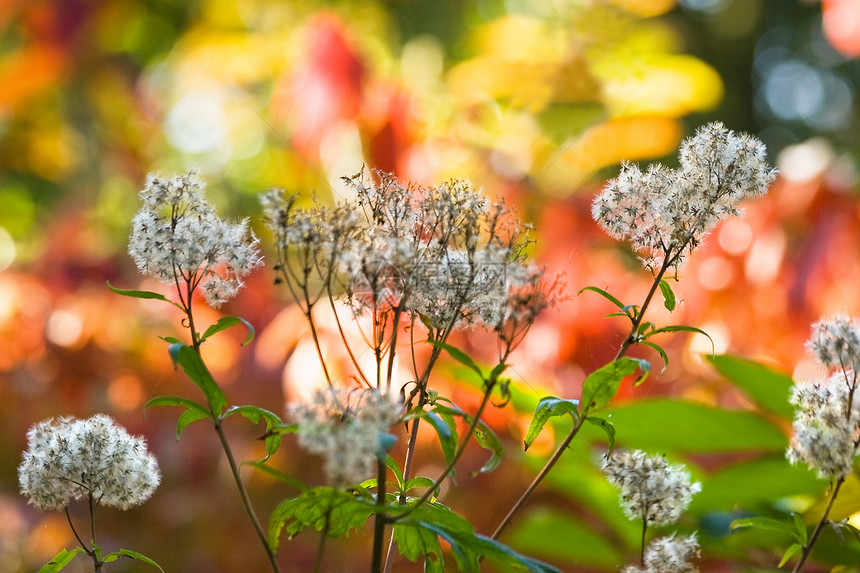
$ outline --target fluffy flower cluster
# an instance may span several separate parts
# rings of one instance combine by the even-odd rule
[[[857,366],[860,361],[860,324],[842,315],[821,321],[813,326],[813,333],[807,345],[815,358],[824,366],[834,371],[827,379],[800,382],[793,388],[790,400],[797,408],[793,424],[794,435],[786,457],[793,463],[804,462],[823,478],[841,478],[851,473],[860,442],[860,398],[858,388]]]
[[[652,269],[664,265],[677,267],[682,263],[685,253],[693,250],[716,223],[730,215],[738,214],[737,205],[743,199],[765,194],[777,173],[767,165],[765,147],[760,140],[745,134],[735,134],[716,121],[703,127],[680,145],[680,168],[670,169],[660,165],[653,165],[644,173],[636,164],[623,164],[619,177],[610,181],[593,203],[592,216],[613,238],[630,241],[635,249],[642,254],[645,265]]]
[[[158,486],[161,478],[156,459],[147,450],[144,440],[130,435],[107,415],[97,415],[85,420],[76,420],[68,418],[50,419],[34,425],[28,432],[28,448],[18,469],[20,492],[29,498],[29,502],[40,509],[63,509],[70,501],[91,497],[95,502],[124,510],[147,500]]]
[[[629,566],[623,569],[621,573],[695,573],[699,570],[691,561],[700,555],[698,542],[695,533],[685,537],[677,537],[673,535],[653,540],[646,549],[644,557],[645,565],[644,569],[634,566]]]
[[[676,522],[691,501],[693,495],[701,490],[700,482],[691,483],[691,476],[682,464],[669,464],[663,456],[657,455],[650,456],[640,450],[635,451],[617,453],[604,462],[603,471],[611,484],[618,488],[620,502],[625,514],[631,519],[643,519],[647,525],[662,525]]]
[[[328,208],[316,202],[307,210],[296,208],[296,197],[285,197],[281,191],[275,190],[263,196],[264,221],[273,232],[279,257],[277,269],[300,303],[311,304],[325,292],[335,297],[343,292],[357,314],[369,309],[376,314],[396,309],[412,314],[431,329],[442,331],[461,325],[479,322],[502,333],[511,329],[505,326],[514,318],[520,324],[533,319],[541,309],[554,302],[553,288],[544,284],[542,271],[525,263],[524,249],[528,242],[526,230],[511,219],[503,205],[490,203],[467,182],[454,180],[432,188],[407,189],[391,175],[379,173],[370,181],[361,174],[344,179],[356,198]]]
[[[375,461],[385,449],[387,430],[400,419],[404,408],[398,399],[391,394],[371,389],[357,389],[350,391],[339,391],[328,387],[317,392],[309,402],[290,404],[291,417],[298,427],[298,442],[305,450],[325,457],[324,469],[332,486],[344,487],[358,483],[372,476]]]
[[[216,308],[234,296],[243,285],[242,279],[261,262],[256,239],[250,230],[247,220],[234,224],[221,220],[205,199],[203,192],[205,185],[196,172],[191,170],[188,174],[167,179],[149,175],[145,189],[140,193],[143,204],[133,219],[133,228],[129,243],[129,252],[141,272],[170,284],[187,283],[190,291],[200,288],[208,304]]]

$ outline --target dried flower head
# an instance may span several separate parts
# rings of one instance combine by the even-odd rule
[[[767,166],[765,146],[757,139],[746,134],[736,134],[717,122],[704,126],[682,143],[680,150],[680,167],[674,170],[655,164],[643,173],[635,164],[623,163],[619,177],[608,182],[602,193],[595,199],[592,212],[595,220],[614,238],[631,241],[634,249],[642,254],[646,266],[653,269],[664,265],[679,267],[686,252],[691,252],[716,223],[730,215],[738,214],[737,205],[742,199],[763,195],[775,178],[777,172]]]
[[[298,441],[303,448],[325,458],[325,471],[332,485],[339,488],[353,485],[373,475],[374,462],[384,449],[386,433],[390,426],[398,421],[402,415],[403,407],[399,399],[391,394],[372,389],[357,389],[349,391],[337,391],[331,387],[317,391],[310,402],[290,404],[290,415],[298,426]]]
[[[376,324],[386,324],[380,316],[395,310],[410,314],[434,331],[442,332],[478,322],[501,332],[501,326],[514,319],[518,340],[539,311],[556,300],[544,290],[543,273],[525,262],[524,248],[530,242],[524,228],[514,221],[502,203],[491,203],[466,181],[453,180],[438,186],[412,189],[403,185],[390,174],[376,173],[370,179],[362,173],[343,179],[356,198],[328,209],[315,202],[309,210],[295,209],[295,199],[276,191],[262,197],[266,222],[276,237],[279,277],[305,305],[312,305],[325,289],[333,298],[343,294],[357,315],[369,310],[378,318]]]
[[[28,447],[18,468],[20,492],[29,498],[29,502],[40,509],[63,509],[70,501],[91,497],[95,502],[125,510],[148,499],[161,481],[156,459],[148,452],[143,438],[131,436],[106,415],[97,415],[85,420],[76,420],[69,418],[48,419],[35,425],[28,431]]]
[[[699,569],[691,561],[700,555],[699,546],[695,533],[684,537],[677,537],[674,534],[651,541],[645,551],[644,557],[645,565],[644,569],[634,566],[630,566],[623,569],[623,573],[696,573]]]
[[[247,220],[234,224],[228,223],[217,217],[212,206],[207,203],[203,194],[204,184],[195,170],[185,175],[164,179],[150,174],[145,189],[140,193],[143,204],[133,219],[133,228],[129,243],[129,252],[142,274],[152,276],[168,284],[187,283],[189,293],[199,288],[210,306],[217,307],[234,296],[243,285],[242,279],[261,262],[256,239],[251,231]]]
[[[832,318],[820,321],[813,325],[811,336],[807,343],[807,348],[819,363],[828,368],[836,368],[847,370],[860,371],[860,325],[855,321],[841,314]]]
[[[616,453],[604,463],[603,471],[611,484],[618,488],[620,502],[625,514],[631,519],[643,519],[647,525],[662,525],[676,522],[691,501],[693,495],[701,490],[700,482],[691,483],[690,474],[682,464],[669,464],[663,456],[659,455],[650,456],[640,450]]]

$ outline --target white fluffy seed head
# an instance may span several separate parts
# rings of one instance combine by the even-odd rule
[[[130,435],[107,415],[97,415],[85,420],[76,420],[69,418],[48,419],[35,425],[28,432],[28,447],[18,468],[20,492],[34,505],[40,509],[63,509],[73,500],[92,497],[94,501],[103,505],[126,509],[147,500],[158,486],[161,477],[156,459],[147,451],[144,439]]]

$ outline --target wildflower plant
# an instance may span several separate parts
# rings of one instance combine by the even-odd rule
[[[349,197],[333,204],[273,190],[261,195],[263,221],[273,240],[275,281],[303,313],[323,371],[324,385],[307,400],[282,406],[233,405],[205,364],[201,348],[210,337],[239,324],[249,331],[243,345],[253,340],[254,328],[242,318],[227,315],[204,329],[194,319],[199,299],[216,308],[237,295],[246,276],[263,262],[248,222],[222,221],[205,198],[203,181],[195,171],[171,178],[151,176],[141,194],[142,206],[133,219],[128,251],[142,273],[171,286],[172,295],[110,287],[116,294],[171,303],[180,310],[187,337],[163,337],[172,360],[202,393],[203,401],[167,395],[154,398],[145,406],[180,406],[176,429],[177,440],[189,424],[205,419],[214,426],[242,503],[272,571],[280,571],[277,555],[282,540],[312,529],[320,533],[314,571],[322,571],[327,541],[367,527],[371,531],[370,568],[373,573],[396,571],[398,559],[423,560],[426,572],[444,572],[448,552],[460,571],[476,572],[487,558],[507,569],[543,573],[557,571],[554,567],[520,554],[497,540],[555,465],[586,422],[603,429],[611,445],[606,471],[622,491],[622,504],[629,515],[644,519],[641,566],[648,571],[688,571],[699,548],[695,537],[665,537],[644,545],[648,526],[675,521],[698,489],[684,470],[641,452],[612,455],[616,429],[594,413],[610,403],[625,377],[642,383],[651,371],[650,361],[625,356],[636,343],[655,349],[666,364],[669,356],[651,337],[672,331],[703,332],[690,326],[658,326],[643,319],[658,290],[668,311],[675,310],[675,296],[668,281],[719,220],[738,213],[738,202],[764,193],[776,174],[766,164],[763,144],[711,123],[682,144],[679,169],[625,165],[594,202],[593,217],[611,236],[629,241],[652,274],[653,284],[640,305],[625,304],[604,289],[591,286],[581,289],[599,294],[617,309],[609,315],[629,319],[631,327],[612,361],[585,377],[580,399],[546,396],[539,401],[523,441],[528,449],[552,418],[570,415],[573,427],[491,535],[485,535],[437,499],[472,439],[490,453],[480,472],[490,472],[503,461],[504,445],[482,418],[492,403],[502,407],[510,400],[512,381],[505,377],[513,354],[542,312],[565,299],[560,281],[529,260],[530,228],[519,223],[504,203],[492,201],[467,181],[455,180],[427,187],[405,185],[392,174],[364,171],[343,179]],[[224,422],[238,414],[254,424],[265,424],[265,458],[243,463],[300,490],[272,508],[266,527],[253,506],[225,431]],[[326,484],[306,484],[267,465],[290,434],[305,451],[322,458]],[[478,406],[466,410],[441,393],[436,383],[436,366],[449,358],[481,381]],[[444,467],[433,475],[417,475],[419,427],[433,429],[444,457]],[[452,344],[453,333],[476,328],[493,336],[495,354],[487,365]],[[329,314],[350,362],[347,372],[334,371],[319,338],[320,312]],[[411,369],[405,380],[395,365],[397,357]],[[54,498],[36,498],[51,507]]]
[[[842,315],[818,321],[814,326],[806,347],[817,362],[829,372],[824,378],[796,382],[792,389],[789,401],[796,407],[793,425],[794,434],[785,456],[793,464],[804,464],[816,472],[817,476],[830,482],[830,489],[825,509],[810,536],[803,518],[795,514],[793,521],[789,523],[765,517],[756,517],[737,520],[732,524],[732,528],[755,527],[779,531],[792,537],[794,541],[783,554],[780,567],[795,555],[801,554],[792,571],[800,572],[808,560],[823,530],[828,524],[837,529],[847,529],[860,539],[860,531],[847,522],[829,520],[829,515],[844,483],[852,475],[860,443],[860,403],[857,368],[860,363],[860,320]]]
[[[149,499],[160,483],[161,477],[156,459],[148,451],[144,439],[131,435],[106,415],[100,414],[84,420],[62,418],[45,420],[32,426],[27,435],[28,447],[18,468],[20,490],[30,503],[41,510],[62,510],[66,515],[70,526],[80,546],[71,551],[63,550],[41,571],[58,571],[81,552],[92,558],[96,572],[105,564],[126,557],[141,561],[161,569],[153,560],[139,553],[126,549],[104,554],[96,542],[95,527],[95,505],[101,505],[126,510]],[[91,539],[87,544],[75,526],[69,508],[71,502],[86,500],[89,513]]]

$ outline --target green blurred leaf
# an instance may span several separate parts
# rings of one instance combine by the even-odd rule
[[[676,305],[676,298],[674,293],[669,283],[665,280],[660,280],[659,287],[663,296],[664,300],[664,304],[665,308],[671,312],[675,309]]]
[[[179,365],[196,386],[201,389],[208,402],[213,415],[219,416],[227,406],[228,402],[226,397],[208,370],[199,354],[190,346],[182,344],[171,344],[168,349],[174,365]]]
[[[199,342],[203,342],[211,336],[226,329],[239,324],[243,324],[248,329],[248,334],[241,344],[243,346],[249,344],[253,339],[255,335],[255,331],[252,325],[246,320],[239,317],[230,316],[220,318],[215,324],[208,327],[206,331],[200,336]]]
[[[40,568],[39,573],[54,573],[60,571],[77,555],[86,552],[82,547],[78,547],[70,551],[63,548],[51,561]]]
[[[652,330],[645,335],[644,334],[643,340],[647,339],[657,334],[673,332],[688,332],[700,334],[708,338],[711,343],[712,349],[712,355],[715,351],[714,340],[704,331],[695,327],[683,325],[670,325]]]
[[[784,452],[781,450],[773,455],[740,462],[725,467],[714,473],[701,477],[702,491],[694,497],[689,509],[689,513],[701,515],[709,511],[734,507],[753,508],[760,505],[769,506],[776,499],[793,496],[801,496],[818,495],[827,485],[816,478],[815,474],[800,466],[793,466],[785,459]]]
[[[190,424],[196,421],[209,418],[214,421],[214,417],[206,407],[192,400],[184,398],[172,396],[161,396],[152,399],[145,404],[144,409],[146,410],[152,407],[159,406],[179,406],[187,409],[180,415],[177,421],[176,434],[177,441],[179,441],[183,430]]]
[[[151,565],[164,573],[164,571],[155,561],[144,555],[138,552],[126,549],[120,549],[104,557],[105,562],[116,560],[119,557],[127,557]]]
[[[395,522],[393,529],[393,537],[397,545],[400,554],[413,562],[423,557],[425,561],[424,573],[444,573],[444,559],[439,539],[436,533],[420,526],[417,522],[411,521]]]
[[[783,533],[799,541],[798,534],[794,529],[793,525],[786,522],[771,518],[765,517],[749,517],[735,520],[731,523],[730,528],[732,531],[743,528],[753,528]]]
[[[541,399],[538,404],[530,423],[524,438],[524,450],[527,450],[533,444],[534,440],[538,437],[548,421],[553,417],[569,414],[576,420],[578,416],[578,409],[579,401],[571,399],[564,399],[548,396]]]
[[[182,306],[167,298],[161,294],[149,291],[137,290],[130,290],[120,289],[111,285],[109,281],[105,283],[109,289],[116,294],[128,297],[142,299],[149,299],[158,300],[170,303],[184,312],[186,311]]]
[[[266,425],[265,444],[267,457],[275,453],[282,442],[282,433],[274,430],[283,426],[282,422],[278,416],[270,411],[253,405],[230,407],[221,417],[225,419],[234,414],[239,414],[250,421],[255,424],[265,421]]]
[[[446,464],[450,464],[456,452],[458,444],[458,436],[455,430],[449,422],[445,420],[432,410],[422,410],[417,413],[420,418],[426,420],[433,428],[436,432],[439,439],[439,443],[445,458]]]
[[[794,411],[788,400],[793,381],[789,375],[774,370],[762,364],[749,360],[729,355],[720,355],[716,356],[707,356],[719,373],[750,397],[755,404],[762,409],[775,414],[786,420],[791,420],[794,415]]]
[[[279,481],[295,488],[301,491],[306,491],[310,488],[303,482],[265,464],[265,460],[257,460],[259,461],[247,462],[245,463],[259,470],[273,478]]]
[[[482,473],[487,473],[492,471],[497,468],[506,455],[506,451],[504,445],[492,429],[484,423],[479,421],[475,428],[474,433],[477,443],[483,448],[491,451],[491,456],[480,469],[472,473],[473,476]]]
[[[577,566],[581,569],[587,567],[606,569],[613,569],[625,559],[605,534],[595,529],[593,525],[584,523],[571,513],[542,507],[530,511],[520,518],[508,537],[510,543],[525,553],[538,557]]]
[[[627,376],[635,372],[639,365],[637,360],[625,357],[618,359],[589,374],[583,383],[582,400],[582,413],[586,412],[592,409],[605,406],[616,394],[622,380]]]
[[[663,348],[655,343],[647,340],[643,340],[639,342],[639,343],[649,347],[658,352],[664,362],[664,366],[661,372],[664,371],[669,364],[669,359],[667,354]]]
[[[789,559],[801,552],[803,548],[801,544],[795,543],[787,548],[780,561],[778,567],[783,567],[787,563]]]
[[[577,294],[577,296],[581,294],[586,291],[594,292],[602,296],[608,300],[613,304],[619,309],[623,311],[627,308],[621,301],[606,291],[597,287],[593,286],[586,286],[581,289]],[[625,316],[630,316],[625,312],[624,312]]]
[[[435,340],[428,340],[427,342],[436,347],[446,350],[452,358],[474,371],[482,380],[486,380],[481,369],[473,359],[464,351],[447,343]]]
[[[662,451],[711,452],[732,452],[761,450],[783,453],[788,444],[788,440],[781,430],[759,415],[752,412],[722,409],[693,402],[664,398],[636,401],[613,407],[603,416],[613,424],[625,447]]]

